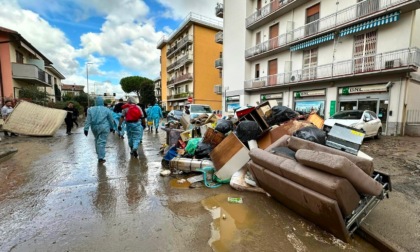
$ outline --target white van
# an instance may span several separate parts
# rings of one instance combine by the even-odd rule
[[[203,104],[189,104],[188,107],[189,105],[190,114],[190,118],[193,119],[197,117],[202,114],[208,114],[210,117],[213,113],[213,111],[212,109],[209,105]]]

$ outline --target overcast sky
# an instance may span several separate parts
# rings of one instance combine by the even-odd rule
[[[191,11],[195,13],[214,19],[219,20],[215,15],[216,3],[223,0],[0,0],[0,26],[17,31],[47,57],[52,61],[54,66],[67,78],[62,83],[86,85],[86,62],[93,62],[89,67],[89,92],[93,91],[96,86],[96,93],[115,92],[122,97],[123,93],[118,81],[124,76],[138,75],[154,79],[158,77],[160,69],[159,62],[160,52],[156,49],[157,43],[163,35],[170,35]]]

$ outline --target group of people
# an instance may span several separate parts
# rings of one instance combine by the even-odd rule
[[[120,138],[124,139],[125,131],[127,134],[128,142],[130,149],[130,154],[136,158],[138,157],[138,147],[142,142],[143,132],[146,127],[146,120],[150,133],[154,129],[157,134],[160,120],[163,116],[161,108],[158,104],[154,104],[146,109],[140,104],[136,104],[133,97],[128,97],[126,104],[121,98],[115,106],[106,107],[102,97],[97,97],[96,100],[95,105],[87,110],[87,116],[84,127],[84,133],[87,137],[90,128],[95,138],[95,145],[99,163],[105,163],[105,148],[109,132],[117,133]]]
[[[3,120],[6,120],[9,115],[13,112],[13,108],[12,101],[6,99],[5,104],[1,109],[1,116]],[[7,136],[11,136],[13,137],[17,136],[17,134],[10,132],[10,135],[8,131],[4,131],[4,135]]]

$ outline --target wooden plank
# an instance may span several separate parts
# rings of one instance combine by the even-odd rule
[[[230,179],[233,175],[236,172],[242,168],[249,160],[250,159],[249,154],[249,150],[244,146],[239,150],[226,162],[224,166],[215,173],[217,177],[223,180]]]
[[[214,164],[216,170],[220,170],[240,149],[244,147],[246,148],[238,138],[232,133],[231,133],[218,145],[216,146],[210,154],[210,156]]]

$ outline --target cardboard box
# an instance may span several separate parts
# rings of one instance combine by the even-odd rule
[[[185,130],[189,130],[191,126],[190,120],[190,116],[188,115],[183,115],[180,120],[181,123],[184,129]]]
[[[192,137],[192,130],[188,130],[183,132],[180,134],[180,136],[182,140],[183,141],[185,142],[191,139]]]

